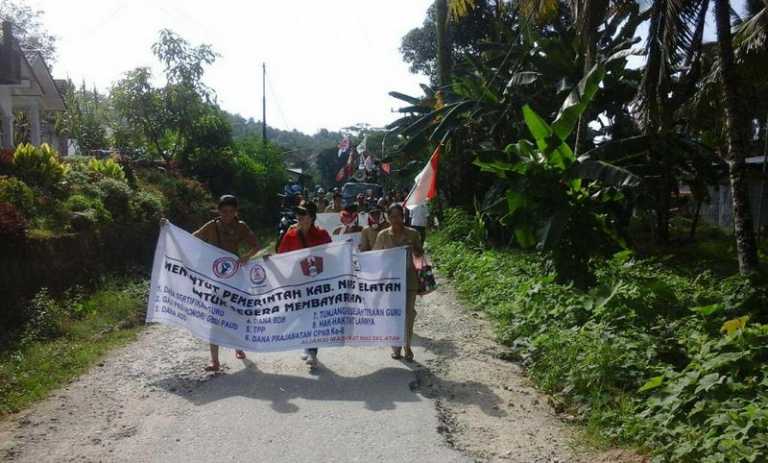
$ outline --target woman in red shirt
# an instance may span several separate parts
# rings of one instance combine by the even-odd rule
[[[317,207],[315,203],[304,201],[294,210],[297,218],[297,224],[290,227],[281,240],[278,249],[278,253],[283,253],[320,245],[330,243],[332,240],[327,231],[319,227],[314,224],[317,214]],[[302,357],[311,368],[316,368],[318,348],[306,348]]]

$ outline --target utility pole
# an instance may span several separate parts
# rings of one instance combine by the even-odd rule
[[[263,142],[266,146],[268,140],[267,139],[267,133],[266,110],[266,65],[264,61],[263,65],[262,86],[263,93],[262,106],[262,134]]]

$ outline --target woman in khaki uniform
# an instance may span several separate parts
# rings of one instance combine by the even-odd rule
[[[219,218],[210,221],[192,234],[198,238],[219,248],[239,256],[239,263],[243,265],[258,252],[259,247],[256,236],[246,224],[237,217],[238,201],[236,197],[231,195],[225,195],[220,198],[218,205]],[[220,367],[218,352],[220,347],[214,344],[210,344],[211,361],[205,369],[209,371],[218,371]],[[236,349],[236,358],[245,359],[245,352]],[[241,246],[249,250],[241,256],[239,253]]]
[[[406,318],[405,351],[404,359],[409,362],[413,361],[414,357],[411,347],[411,343],[416,313],[415,305],[418,288],[418,279],[415,267],[413,263],[413,257],[421,257],[423,253],[421,238],[419,232],[404,225],[404,210],[402,204],[391,204],[388,209],[388,216],[391,226],[379,232],[373,249],[377,250],[393,248],[403,246],[408,246],[408,251],[406,259],[407,273]],[[402,346],[393,346],[392,359],[399,359],[404,358],[401,354]]]

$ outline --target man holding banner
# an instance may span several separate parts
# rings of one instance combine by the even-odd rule
[[[354,254],[352,242],[329,243],[328,233],[313,226],[312,221],[315,211],[314,206],[306,202],[299,210],[300,222],[280,244],[281,255],[252,259],[241,265],[235,255],[207,243],[165,221],[162,226],[155,254],[146,322],[157,322],[187,329],[196,337],[212,344],[245,351],[271,352],[322,347],[356,346],[381,347],[403,344],[405,333],[406,249],[400,248]],[[316,365],[316,351],[306,359],[312,366]]]
[[[219,218],[210,221],[197,230],[193,235],[206,242],[238,256],[241,247],[247,247],[248,251],[239,257],[237,265],[243,265],[259,251],[258,243],[255,235],[245,223],[238,218],[238,201],[236,197],[231,195],[224,195],[219,198],[218,206]],[[219,346],[215,344],[210,344],[210,363],[205,367],[205,371],[216,371],[220,370],[219,353]],[[236,358],[241,360],[246,358],[244,350],[236,350]]]

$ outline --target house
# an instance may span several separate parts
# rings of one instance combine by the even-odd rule
[[[42,56],[37,51],[23,51],[13,36],[13,24],[7,21],[2,23],[2,34],[0,41],[0,148],[13,148],[15,144],[15,133],[19,127],[23,127],[24,140],[36,145],[47,142],[61,152],[66,152],[66,140],[62,140],[56,133],[49,117],[52,113],[65,110],[65,105],[60,86],[62,82],[54,80]]]
[[[768,229],[768,185],[766,185],[766,169],[768,165],[768,155],[750,156],[745,159],[747,188],[754,226],[757,230]],[[709,187],[710,201],[702,205],[701,214],[702,220],[727,230],[733,230],[734,225],[733,218],[733,200],[727,176],[716,187]]]

